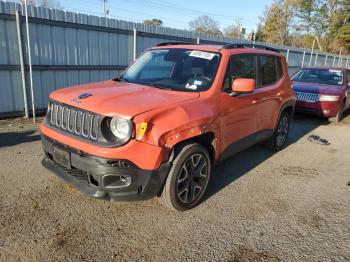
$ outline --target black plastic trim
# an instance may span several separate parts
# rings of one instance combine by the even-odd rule
[[[267,139],[272,135],[273,135],[274,130],[272,129],[265,129],[267,130],[262,130],[250,135],[235,142],[230,145],[225,149],[224,150],[220,156],[219,160],[216,162],[221,162],[242,151],[254,145]]]
[[[55,163],[51,158],[54,146],[62,147],[62,145],[56,144],[42,135],[42,144],[45,156],[42,161],[42,165],[63,180],[75,187],[82,192],[93,197],[106,200],[121,201],[140,200],[152,198],[160,195],[162,189],[172,164],[171,162],[166,162],[161,165],[159,169],[153,170],[145,170],[138,167],[128,160],[120,160],[106,159],[81,153],[77,153],[77,150],[67,147],[63,148],[71,154],[71,162],[72,170],[64,168]],[[107,174],[122,175],[130,176],[133,179],[130,185],[126,187],[109,189],[102,186],[102,177]],[[92,177],[97,184],[92,183],[90,178],[83,182],[68,172],[77,170],[85,173]],[[122,161],[127,163],[127,166],[117,166],[113,165],[113,161]]]
[[[276,49],[271,47],[257,44],[247,43],[231,43],[229,44],[225,44],[223,47],[223,49],[227,49],[242,48],[254,48],[261,49],[269,51],[274,51],[272,52],[280,53],[279,50]]]

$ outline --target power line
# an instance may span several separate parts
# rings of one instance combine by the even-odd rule
[[[170,21],[178,22],[182,23],[184,21],[169,18],[165,16],[160,15],[156,15],[139,11],[132,10],[124,8],[119,7],[121,6],[116,6],[109,4],[109,7],[113,7],[119,10],[127,12],[140,14],[145,15],[145,18],[149,18],[151,16],[156,17],[160,17]],[[101,3],[97,2],[96,2],[92,0],[77,0],[88,4],[98,5]],[[114,15],[114,18],[118,19],[119,18],[124,18],[118,15]],[[134,19],[128,18],[128,20],[136,20]],[[144,21],[138,20],[142,22]]]
[[[152,10],[156,9],[160,9],[164,11],[173,13],[175,8],[176,9],[181,11],[181,16],[187,17],[191,19],[195,19],[201,12],[197,10],[189,9],[174,5],[174,6],[167,5],[168,1],[163,1],[166,3],[157,3],[156,0],[143,0],[143,7],[145,7]],[[108,3],[108,6],[114,9],[132,13],[140,14],[146,17],[145,19],[152,17],[160,18],[164,21],[172,21],[177,23],[181,23],[184,27],[185,24],[183,20],[179,20],[171,18],[165,15],[139,11],[133,9],[133,10],[114,5]],[[216,14],[204,12],[204,14],[214,16],[223,17],[220,19],[228,20],[234,23],[234,20],[238,18],[236,17]],[[101,1],[105,4],[107,0],[77,0],[85,3],[96,5],[100,5]],[[133,21],[136,21],[136,19],[123,17],[119,15],[109,16],[118,19],[125,19]],[[137,5],[139,6],[140,2],[133,0],[127,0],[127,3]],[[96,15],[100,15],[90,11],[83,11],[88,13],[92,13]],[[107,12],[106,7],[104,7],[104,13],[105,17]],[[192,13],[196,13],[196,16],[188,14],[188,12]],[[80,12],[84,10],[74,9],[78,12]],[[252,22],[248,20],[243,18],[242,18],[242,20]],[[143,20],[137,20],[142,21]]]
[[[206,15],[214,17],[219,17],[221,21],[222,20],[233,22],[238,17],[217,14],[205,12],[198,10],[184,8],[174,5],[167,5],[163,3],[159,3],[153,2],[156,0],[143,0],[143,7],[147,7],[152,9],[153,11],[155,8],[167,11],[173,13],[175,8],[176,9],[182,11],[181,17],[182,16],[186,16],[192,19],[194,19],[198,17],[198,15]],[[245,18],[241,18],[248,23],[246,24],[248,24],[256,26],[257,25],[257,21],[255,22]],[[130,4],[133,4],[139,6],[139,2],[136,0],[123,0]],[[190,15],[187,13],[192,13],[197,15]],[[120,7],[115,7],[118,8]]]
[[[163,1],[159,2],[156,0],[143,0],[143,2],[145,2],[149,3],[149,4],[157,7],[161,6],[169,9],[173,11],[173,9],[181,10],[186,12],[190,12],[196,14],[196,15],[201,14],[202,14],[215,17],[220,17],[223,19],[229,20],[231,21],[234,19],[236,19],[236,17],[232,16],[214,13],[204,12],[206,11],[196,10],[192,9],[183,7],[167,1]],[[256,23],[247,19],[242,19],[247,21],[253,23]],[[135,3],[135,0],[128,0],[128,2],[130,1],[134,1]],[[169,4],[164,4],[164,2],[167,3]],[[139,3],[140,2],[136,3],[139,4]]]

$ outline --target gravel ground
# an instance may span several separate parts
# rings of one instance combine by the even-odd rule
[[[331,124],[319,118],[297,115],[292,124],[288,148],[274,155],[259,145],[238,154],[215,168],[205,201],[195,209],[182,213],[173,212],[161,205],[157,199],[140,202],[119,203],[102,201],[87,197],[65,184],[41,166],[42,153],[38,126],[21,120],[0,121],[0,177],[2,187],[0,197],[0,261],[181,261],[185,260],[226,261],[350,261],[350,188],[349,184],[350,150],[350,115],[341,124]],[[311,133],[329,140],[330,145],[318,145],[306,140]]]

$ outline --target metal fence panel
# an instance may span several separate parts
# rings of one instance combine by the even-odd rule
[[[199,37],[201,43],[252,43],[248,41],[232,39],[166,27],[151,26],[119,20],[40,7],[28,6],[29,24],[33,70],[33,78],[36,109],[46,109],[48,95],[54,90],[68,86],[111,79],[121,73],[124,68],[133,61],[134,55],[138,56],[145,50],[161,42],[172,41],[179,41],[196,42]],[[21,18],[20,25],[22,36],[22,49],[24,57],[24,64],[28,66],[28,50],[25,38],[24,6],[14,2],[4,2],[0,0],[0,114],[20,111],[24,110],[23,94],[21,80],[19,54],[19,48],[16,29],[15,12],[19,11]],[[291,75],[302,66],[304,59],[304,66],[314,65],[321,66],[350,66],[348,57],[315,51],[311,56],[311,50],[305,50],[296,48],[257,42],[256,44],[266,45],[280,50],[283,55],[288,56],[289,71]],[[133,30],[137,29],[136,44],[136,50],[133,50],[134,44]],[[26,79],[28,83],[28,71],[26,66]]]

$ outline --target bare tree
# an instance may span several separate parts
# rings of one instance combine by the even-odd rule
[[[222,35],[222,33],[219,28],[219,22],[210,17],[206,15],[202,15],[197,18],[189,23],[189,25],[190,29],[196,32],[200,33],[204,33],[216,35]]]

